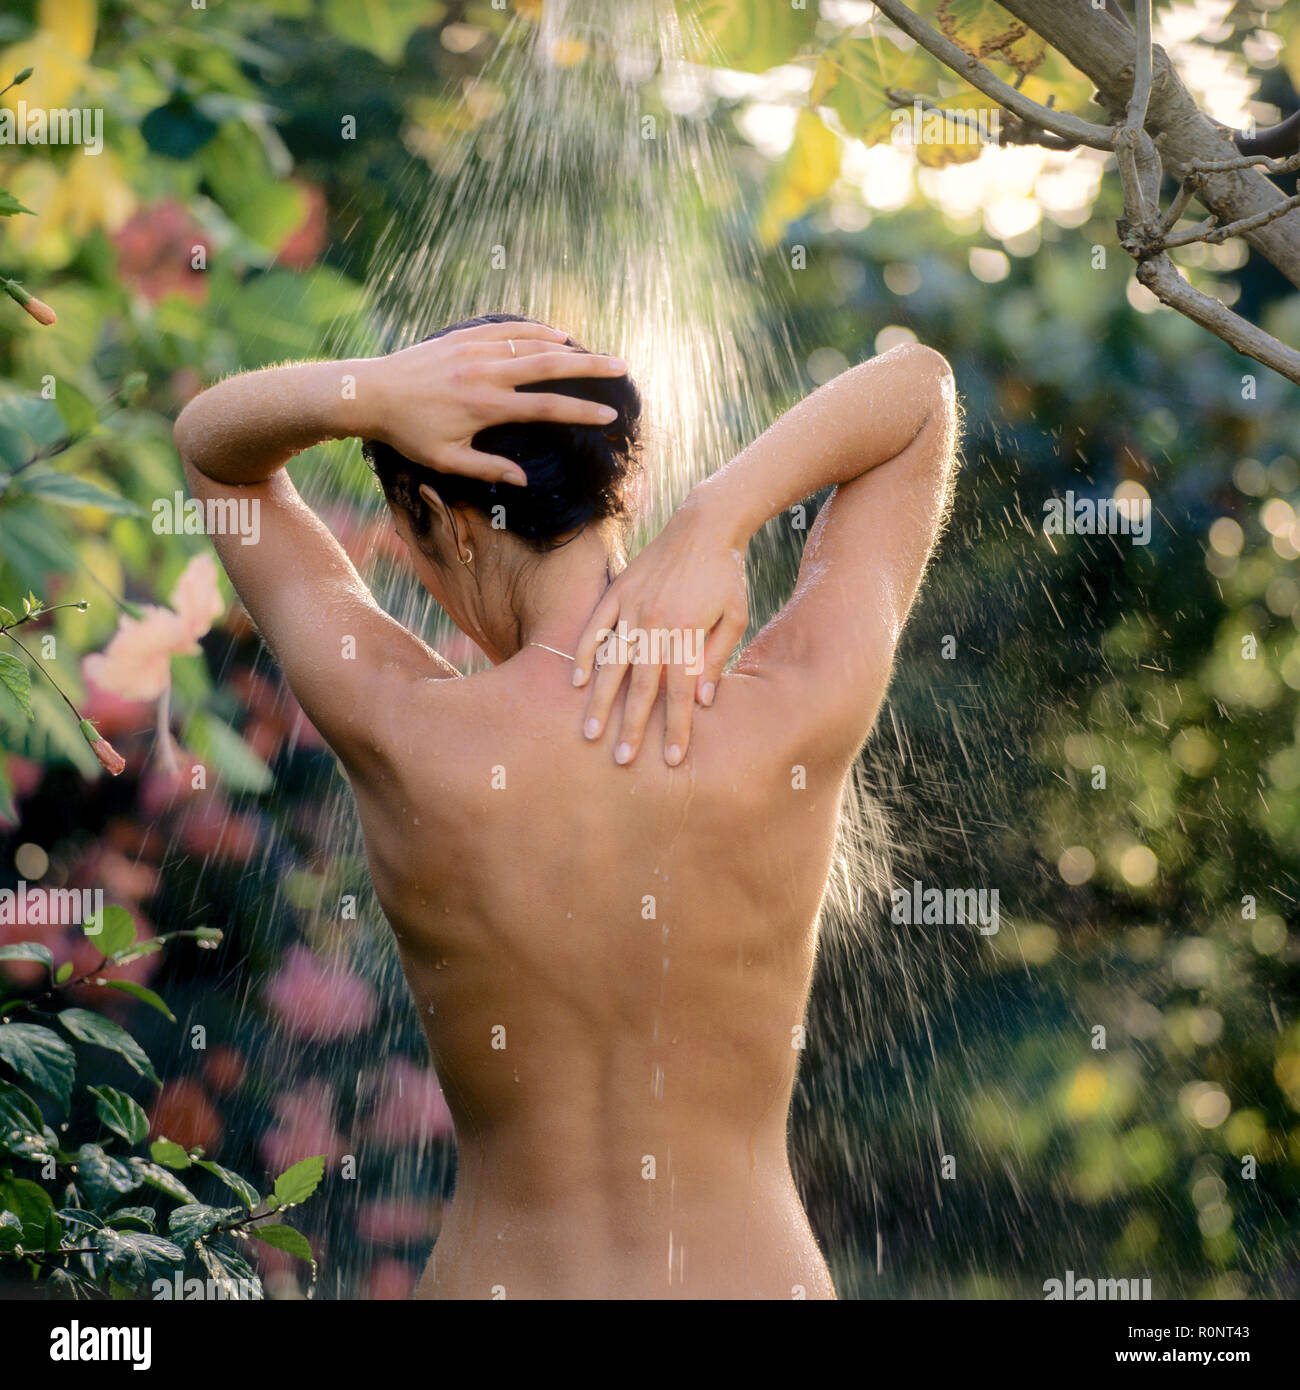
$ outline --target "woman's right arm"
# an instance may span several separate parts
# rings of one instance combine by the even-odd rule
[[[861,744],[884,692],[893,652],[943,519],[950,491],[957,424],[956,393],[951,371],[940,353],[909,343],[847,371],[799,403],[731,462],[697,486],[664,530],[612,584],[576,650],[575,666],[590,672],[599,630],[624,620],[628,627],[702,629],[710,632],[703,669],[696,677],[669,667],[665,751],[687,747],[694,702],[709,704],[723,667],[745,631],[742,552],[762,524],[820,488],[835,486],[806,543],[796,588],[789,602],[746,650],[739,669],[783,682],[793,699],[820,721],[828,742]],[[659,689],[659,667],[631,667],[619,741],[635,754]],[[597,672],[587,716],[602,726],[627,668],[609,667]]]

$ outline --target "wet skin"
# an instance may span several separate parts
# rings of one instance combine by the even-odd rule
[[[321,439],[380,433],[382,419],[406,420],[402,363],[415,363],[420,390],[436,396],[455,333],[440,346],[370,363],[309,363],[229,379],[195,399],[178,420],[176,438],[195,497],[256,499],[261,504],[261,544],[213,537],[224,566],[304,708],[341,760],[356,796],[373,881],[391,926],[456,1128],[457,1189],[418,1294],[430,1298],[834,1298],[833,1286],[790,1175],[785,1131],[844,779],[883,701],[897,644],[949,498],[956,416],[951,376],[939,355],[915,346],[875,358],[820,389],[693,493],[662,533],[608,588],[606,547],[590,533],[530,569],[527,611],[511,609],[492,589],[494,535],[471,515],[451,519],[446,551],[478,558],[434,567],[412,543],[412,563],[428,589],[495,664],[467,679],[377,606],[342,550],[282,472],[289,457]],[[582,737],[591,695],[573,687],[569,662],[531,640],[574,654],[598,599],[632,616],[658,605],[683,630],[724,606],[731,561],[763,522],[823,485],[836,487],[807,538],[794,595],[720,680],[712,706],[696,710],[684,760],[666,762],[667,696],[658,695],[631,762],[616,762],[627,686],[596,739]],[[466,375],[452,372],[445,407],[426,401],[432,422],[460,408]],[[340,405],[341,373],[359,382],[356,405]]]
[[[786,1151],[786,1126],[814,950],[816,917],[832,849],[843,773],[791,735],[762,676],[728,674],[678,769],[650,756],[621,768],[607,740],[591,744],[578,735],[584,701],[561,658],[533,648],[492,671],[463,680],[428,680],[404,712],[401,770],[356,792],[373,879],[390,922],[456,1126],[457,1189],[419,1293],[429,1297],[749,1297],[833,1297],[832,1284],[792,1182]],[[807,789],[792,789],[794,764],[810,766]],[[465,732],[453,742],[436,734],[451,725]]]

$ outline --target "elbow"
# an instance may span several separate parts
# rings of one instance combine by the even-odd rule
[[[948,430],[954,429],[958,418],[958,402],[955,378],[950,364],[940,352],[919,342],[907,345],[904,350],[908,355],[909,366],[916,374],[918,393],[927,403],[925,424],[935,420],[942,421]]]

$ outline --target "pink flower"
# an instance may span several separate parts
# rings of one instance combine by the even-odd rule
[[[149,605],[140,620],[123,614],[116,632],[104,652],[88,655],[81,664],[84,678],[100,689],[129,700],[157,700],[170,686],[170,659],[176,655],[198,654],[198,639],[207,632],[225,607],[217,587],[216,564],[210,554],[199,554],[188,563],[171,594],[174,609]]]
[[[398,1058],[389,1063],[385,1071],[376,1074],[374,1084],[378,1100],[365,1125],[364,1132],[367,1139],[391,1147],[418,1144],[449,1136],[453,1130],[452,1118],[435,1073],[404,1058]]]
[[[320,1154],[325,1155],[327,1164],[339,1162],[345,1151],[345,1141],[333,1125],[333,1095],[329,1086],[321,1081],[306,1082],[295,1092],[282,1094],[274,1103],[279,1123],[264,1133],[260,1141],[261,1155],[268,1168],[276,1175],[302,1159]]]
[[[224,612],[225,604],[218,586],[216,562],[210,553],[202,553],[192,558],[180,576],[171,596],[171,603],[197,650],[197,639],[207,633],[216,619]]]
[[[265,998],[287,1032],[310,1040],[321,1041],[354,1035],[369,1025],[376,1011],[376,999],[372,987],[341,964],[330,965],[320,960],[310,949],[299,946],[287,952],[285,963],[266,988]]]
[[[369,1201],[361,1207],[356,1218],[357,1231],[367,1242],[391,1245],[402,1245],[431,1238],[436,1230],[433,1210],[427,1201],[388,1198]]]
[[[403,1301],[411,1298],[416,1284],[415,1271],[403,1261],[389,1258],[378,1261],[370,1270],[365,1283],[363,1297],[369,1301]]]

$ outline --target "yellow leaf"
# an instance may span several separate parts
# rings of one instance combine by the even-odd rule
[[[59,39],[68,53],[82,59],[88,59],[93,50],[96,27],[96,0],[40,0],[38,11],[38,26],[40,30]]]
[[[840,141],[813,110],[804,109],[798,114],[793,141],[776,173],[759,220],[759,237],[766,244],[771,245],[778,239],[783,229],[829,192],[840,172]]]

